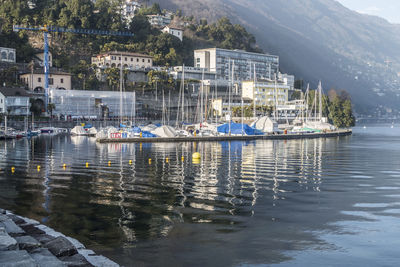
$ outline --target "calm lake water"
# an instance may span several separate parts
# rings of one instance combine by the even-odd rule
[[[0,142],[0,207],[11,210],[21,215],[36,219],[65,234],[76,238],[90,248],[125,266],[261,266],[279,264],[285,266],[398,266],[400,242],[400,128],[386,126],[356,128],[352,137],[308,140],[273,141],[143,144],[98,144],[91,138],[62,136]],[[201,162],[192,161],[192,154],[198,150],[202,156]],[[13,165],[16,169],[15,174],[10,173]]]

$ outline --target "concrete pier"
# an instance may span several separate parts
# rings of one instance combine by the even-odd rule
[[[281,140],[302,139],[325,138],[335,137],[342,136],[347,136],[352,134],[352,129],[347,129],[345,130],[341,130],[329,132],[319,133],[310,133],[288,134],[266,135],[243,135],[245,136],[240,135],[228,136],[229,135],[221,136],[212,136],[204,137],[200,136],[180,137],[163,138],[165,137],[145,138],[101,138],[97,139],[97,142],[102,143],[140,143],[173,142],[206,142],[218,141],[216,142],[225,141],[237,141],[260,140]]]
[[[104,266],[115,267],[120,265],[100,255],[96,255],[94,251],[86,249],[85,246],[75,239],[71,238],[59,233],[48,227],[34,220],[15,215],[7,210],[0,209],[0,265],[5,267],[26,266],[38,267],[57,266]]]

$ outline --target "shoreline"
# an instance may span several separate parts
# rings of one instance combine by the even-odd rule
[[[101,266],[118,267],[118,264],[103,256],[97,254],[92,250],[88,249],[81,243],[77,240],[60,233],[45,225],[41,224],[37,221],[21,216],[16,215],[12,212],[0,208],[0,266],[95,266]]]
[[[321,133],[308,133],[290,134],[268,135],[251,135],[244,136],[240,135],[234,136],[213,136],[203,137],[199,136],[197,137],[193,136],[189,137],[170,137],[136,138],[98,138],[96,141],[100,143],[151,143],[174,142],[210,142],[233,141],[263,140],[284,140],[303,139],[326,138],[345,136],[352,135],[352,129],[346,129],[344,130],[339,130],[331,132]]]

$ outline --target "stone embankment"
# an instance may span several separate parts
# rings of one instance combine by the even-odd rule
[[[11,212],[0,209],[0,266],[27,267],[31,267],[86,266],[108,266],[113,267],[119,265],[101,255],[97,255],[94,251],[86,249],[83,244],[74,239],[57,232],[52,229],[33,220],[12,214]]]

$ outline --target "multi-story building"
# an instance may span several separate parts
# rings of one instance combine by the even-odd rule
[[[130,23],[134,17],[135,16],[135,12],[141,8],[141,4],[136,1],[132,0],[125,0],[122,6],[122,12],[123,18],[124,16],[127,21],[127,23]]]
[[[267,106],[284,105],[288,100],[288,95],[290,88],[285,82],[279,81],[275,82],[271,80],[261,80],[256,82],[252,81],[246,81],[242,82],[242,97],[245,98],[251,99],[252,101],[256,100],[256,105],[269,105]]]
[[[14,116],[12,115],[21,116],[25,116],[29,115],[30,102],[29,100],[30,96],[28,92],[24,89],[23,88],[7,87],[0,87],[0,92],[4,97],[5,98],[4,113],[6,113],[9,115]]]
[[[158,14],[156,15],[147,15],[148,20],[150,24],[154,27],[157,27],[162,28],[170,24],[172,20],[171,16],[167,14],[166,15]]]
[[[16,63],[16,50],[12,48],[10,48],[0,47],[0,62],[15,63]]]
[[[295,76],[293,75],[278,73],[278,79],[284,81],[284,83],[285,83],[289,86],[291,90],[294,90],[295,82]]]
[[[135,99],[135,92],[124,92],[122,95],[123,105],[121,110],[120,106],[121,100],[121,96],[118,92],[112,91],[100,91],[78,90],[71,90],[71,91],[52,89],[49,93],[51,101],[56,107],[53,114],[60,117],[75,119],[73,118],[93,118],[116,117],[124,116],[125,117],[129,117],[134,116],[135,113],[134,108],[138,109],[139,103],[134,103]]]
[[[39,69],[40,70],[35,70],[31,72],[23,73],[25,74],[20,75],[20,80],[25,83],[27,87],[37,93],[43,93],[45,86],[45,75],[43,70]],[[53,69],[50,69],[49,78],[49,88],[57,88],[67,90],[72,90],[71,78],[71,74]]]
[[[175,26],[169,25],[164,28],[163,29],[162,31],[166,33],[170,34],[180,39],[181,42],[183,39],[183,29],[180,29],[182,28]]]
[[[124,68],[128,68],[133,70],[138,69],[142,69],[151,68],[153,65],[153,58],[148,55],[136,53],[115,51],[113,52],[109,52],[97,55],[91,58],[92,64],[96,65],[98,68],[103,69],[115,67],[121,67],[121,63]]]
[[[253,79],[255,72],[257,79],[271,79],[279,72],[279,57],[274,55],[265,54],[242,51],[243,50],[229,50],[217,48],[210,48],[208,49],[194,50],[194,61],[195,67],[208,69],[209,71],[213,71],[217,73],[217,78],[227,80],[231,79],[232,74],[231,70],[233,67],[234,73],[233,71],[234,80],[239,81],[249,80]]]
[[[185,80],[192,80],[190,79],[197,80],[216,80],[216,73],[204,69],[193,67],[189,67],[185,66],[184,68],[181,66],[176,66],[169,70],[169,74],[172,75],[175,80],[181,80],[184,73],[184,76]]]

